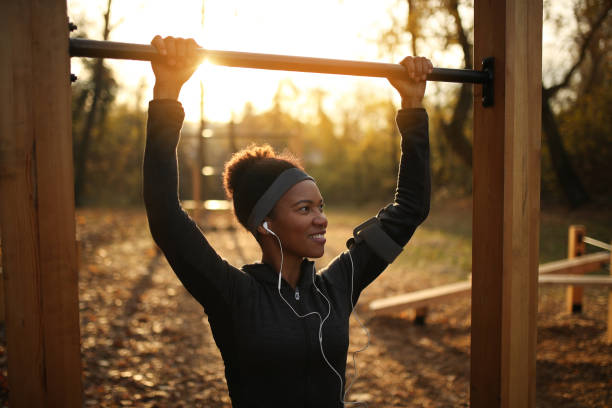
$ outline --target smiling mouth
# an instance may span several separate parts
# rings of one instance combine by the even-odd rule
[[[325,237],[323,233],[318,233],[320,234],[314,234],[308,236],[316,241],[325,241]]]

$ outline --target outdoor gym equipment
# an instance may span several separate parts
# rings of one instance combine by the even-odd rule
[[[235,67],[345,75],[392,78],[402,79],[406,77],[406,70],[399,64],[316,58],[310,57],[255,53],[231,51],[213,50],[201,48],[197,51],[214,64]],[[82,57],[120,59],[150,61],[161,57],[154,46],[150,45],[72,38],[69,45],[70,55],[74,57]],[[493,106],[493,89],[494,69],[493,58],[484,58],[481,71],[464,69],[434,68],[432,73],[427,76],[427,81],[433,81],[483,84],[482,101],[484,106]]]
[[[66,0],[15,0],[0,2],[1,39],[0,104],[3,114],[0,120],[0,222],[2,231],[4,290],[7,309],[6,331],[11,406],[46,406],[79,407],[84,406],[79,323],[78,276],[75,235],[74,184],[71,112],[70,63]],[[475,0],[473,16],[474,62],[495,56],[495,103],[486,108],[477,99],[473,111],[473,201],[471,349],[478,351],[470,353],[470,406],[474,408],[506,407],[513,408],[535,407],[536,339],[541,134],[542,0],[495,1]],[[478,86],[473,90],[477,98],[487,93]],[[488,84],[493,82],[491,69]]]

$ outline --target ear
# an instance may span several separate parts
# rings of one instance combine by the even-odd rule
[[[270,224],[268,219],[266,218],[257,228],[257,232],[262,235],[270,235],[270,232],[265,229],[267,228],[264,228],[263,224],[267,222],[268,228],[270,228]]]
[[[261,235],[269,235],[269,232],[262,226],[264,225],[259,225],[257,228],[257,232]]]

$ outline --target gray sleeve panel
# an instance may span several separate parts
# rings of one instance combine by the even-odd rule
[[[377,217],[373,217],[355,228],[353,232],[353,237],[346,243],[349,248],[354,244],[364,240],[368,247],[387,263],[392,263],[402,251],[402,246],[398,245],[382,228],[380,221]]]

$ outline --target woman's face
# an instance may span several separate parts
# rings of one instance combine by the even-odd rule
[[[325,235],[328,222],[323,210],[323,200],[320,192],[315,182],[311,180],[305,180],[296,184],[284,194],[275,206],[271,217],[267,219],[269,228],[277,234],[282,243],[283,251],[286,255],[293,255],[299,257],[320,258],[324,253]]]

